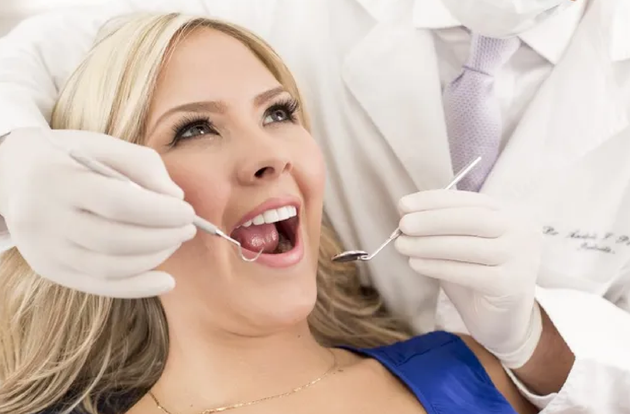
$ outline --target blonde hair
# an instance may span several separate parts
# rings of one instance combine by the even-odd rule
[[[130,300],[114,299],[86,294],[59,286],[40,277],[32,271],[17,250],[13,249],[0,258],[0,413],[30,414],[55,405],[65,414],[77,407],[90,414],[99,414],[99,407],[107,398],[132,393],[141,396],[159,379],[166,359],[169,341],[164,313],[158,298]],[[302,101],[295,81],[281,60],[265,42],[249,32],[232,24],[206,19],[170,14],[135,16],[113,22],[66,85],[53,113],[52,128],[86,130],[109,134],[131,142],[142,143],[144,122],[159,73],[170,52],[185,36],[200,28],[214,29],[234,37],[249,48],[294,97]],[[366,295],[362,289],[354,266],[350,264],[334,264],[328,259],[341,249],[336,236],[329,227],[323,225],[319,258],[317,303],[308,321],[316,338],[324,345],[377,346],[408,338],[407,329],[386,314],[377,295]],[[299,116],[306,127],[309,122],[303,111]]]

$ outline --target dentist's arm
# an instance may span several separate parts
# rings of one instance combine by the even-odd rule
[[[142,297],[158,295],[173,288],[171,275],[152,271],[178,248],[180,244],[194,236],[192,208],[183,201],[182,191],[172,182],[159,156],[151,149],[124,142],[109,136],[81,131],[50,130],[48,123],[60,89],[84,58],[94,42],[102,25],[113,17],[138,11],[171,12],[222,17],[253,28],[272,23],[260,18],[262,13],[268,13],[272,1],[254,0],[112,0],[101,6],[62,9],[27,19],[0,41],[0,136],[9,133],[0,144],[0,251],[15,245],[34,271],[46,278],[62,285],[89,293],[117,297]],[[80,167],[66,154],[49,144],[48,138],[51,134],[59,142],[84,153],[124,173],[150,191],[122,186]]]
[[[100,27],[107,19],[119,12],[132,11],[123,1],[117,8],[107,9],[99,7],[61,10],[57,12],[44,14],[27,19],[21,23],[7,35],[0,39],[0,137],[0,154],[6,151],[9,132],[24,128],[39,128],[48,129],[48,121],[57,98],[59,88],[85,55],[93,42]],[[1,170],[8,165],[0,164],[0,195],[7,187],[6,181],[19,178],[19,171]],[[0,209],[0,249],[9,248],[11,244],[6,223]],[[15,156],[8,154],[6,160],[14,160]]]
[[[530,390],[538,395],[547,395],[558,392],[565,383],[572,367],[575,361],[575,356],[545,311],[541,309],[542,330],[541,337],[531,358],[523,367],[513,370],[513,372],[520,381]]]
[[[563,413],[570,408],[579,408],[581,413],[591,414],[606,413],[620,413],[630,411],[630,338],[630,287],[627,277],[626,282],[620,281],[616,288],[623,292],[613,303],[599,296],[574,290],[537,288],[536,296],[558,333],[552,335],[557,339],[546,343],[543,335],[535,353],[525,366],[512,372],[523,395],[547,414]],[[569,375],[561,385],[561,376],[551,374],[554,367],[570,365],[571,355],[575,356]],[[562,337],[562,344],[558,346],[558,334]]]

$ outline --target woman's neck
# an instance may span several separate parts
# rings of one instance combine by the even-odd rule
[[[333,358],[331,352],[317,343],[305,322],[292,329],[268,336],[255,338],[201,331],[193,326],[180,324],[170,332],[171,341],[169,355],[163,375],[152,391],[163,406],[170,411],[179,413],[200,412],[206,409],[254,400],[286,392],[305,384],[324,374],[332,366]]]

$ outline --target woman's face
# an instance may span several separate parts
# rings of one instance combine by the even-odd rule
[[[325,173],[321,153],[312,137],[297,118],[295,97],[291,96],[248,48],[231,36],[209,29],[201,29],[189,35],[176,46],[161,73],[146,124],[146,144],[160,153],[172,178],[185,192],[186,198],[198,215],[217,225],[251,251],[264,249],[265,253],[254,264],[242,261],[235,246],[224,240],[199,231],[194,239],[186,243],[159,268],[175,276],[177,289],[161,298],[169,319],[187,318],[187,323],[210,322],[214,328],[242,335],[262,335],[305,321],[315,302],[316,292],[315,278],[317,265]]]

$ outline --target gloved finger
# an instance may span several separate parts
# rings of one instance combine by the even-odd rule
[[[123,256],[142,255],[158,252],[177,246],[193,238],[196,234],[196,226],[189,224],[181,227],[159,228],[140,226],[112,221],[85,211],[73,212],[71,223],[65,230],[65,234],[70,241],[88,250],[108,255],[119,255]]]
[[[492,209],[500,209],[499,202],[489,196],[479,193],[463,191],[445,190],[433,190],[423,191],[408,195],[400,199],[398,207],[401,214],[405,214],[413,212],[424,211],[457,207],[482,207]]]
[[[176,251],[181,247],[181,244],[161,251],[144,255],[130,256],[123,256],[107,255],[85,249],[77,245],[72,248],[65,249],[67,252],[63,261],[65,265],[76,272],[106,279],[124,279],[132,275],[140,274],[154,269],[164,262]]]
[[[175,286],[175,281],[173,277],[167,273],[159,271],[149,271],[122,279],[103,279],[78,272],[74,272],[66,275],[60,281],[55,279],[55,282],[72,289],[95,295],[114,298],[125,299],[145,298],[157,296],[171,291]]]
[[[432,260],[411,258],[408,263],[412,269],[421,275],[466,288],[489,295],[500,295],[503,291],[503,286],[506,281],[500,267],[479,265],[445,260]]]
[[[460,208],[449,208],[434,210],[428,210],[410,213],[403,216],[399,224],[401,231],[408,236],[429,236],[452,235],[466,235],[489,238],[499,237],[507,231],[509,222],[499,211],[482,207],[464,207]]]
[[[511,252],[509,250],[506,243],[501,239],[493,239],[470,236],[439,236],[417,237],[400,236],[395,242],[395,247],[400,254],[414,258],[423,259],[446,260],[467,263],[472,263],[490,266],[496,266],[505,263],[510,257]]]
[[[103,134],[84,131],[64,131],[63,142],[70,147],[78,149],[82,154],[95,159],[121,173],[148,190],[181,199],[185,196],[182,189],[171,179],[161,158],[157,152],[151,148],[135,144]]]
[[[74,188],[67,191],[70,202],[77,208],[114,221],[144,226],[164,228],[171,227],[181,227],[192,223],[195,213],[191,205],[184,201],[176,198],[140,188],[129,183],[94,173],[87,173],[83,179],[75,180]]]

